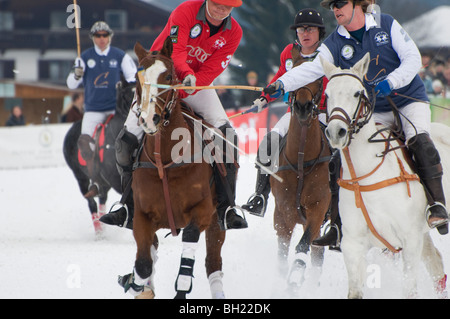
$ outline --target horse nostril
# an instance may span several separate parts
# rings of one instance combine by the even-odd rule
[[[158,125],[161,119],[161,116],[157,114],[156,113],[153,117],[153,123],[156,125],[154,126]]]
[[[338,136],[342,138],[346,136],[347,132],[344,128],[341,128],[338,133]]]

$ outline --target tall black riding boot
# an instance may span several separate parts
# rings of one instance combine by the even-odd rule
[[[84,195],[85,198],[90,198],[95,196],[99,194],[99,185],[97,181],[98,167],[95,167],[95,160],[94,158],[95,154],[93,148],[95,148],[95,143],[94,139],[90,136],[86,134],[81,134],[77,142],[78,147],[80,151],[82,158],[86,161],[86,165],[88,173],[90,180],[90,184],[88,190]]]
[[[270,174],[264,171],[260,166],[256,165],[257,171],[258,169],[255,192],[248,200],[246,204],[242,205],[242,208],[257,216],[264,217],[266,211],[269,194],[271,189],[270,184]],[[256,161],[261,165],[271,171],[275,171],[271,164],[274,162],[274,157],[279,155],[279,148],[282,138],[277,132],[272,131],[265,135],[258,149]],[[267,152],[264,155],[263,152]]]
[[[332,250],[336,250],[340,251],[340,243],[342,235],[341,226],[342,228],[341,220],[339,214],[339,185],[336,183],[340,175],[341,163],[340,154],[338,150],[333,152],[333,153],[329,163],[329,182],[331,194],[331,199],[329,211],[330,219],[329,231],[322,236],[312,241],[312,245],[319,246],[328,246]]]
[[[115,145],[116,153],[117,168],[121,176],[122,190],[123,194],[121,200],[118,204],[120,208],[105,215],[100,218],[100,221],[106,224],[132,229],[133,227],[134,204],[133,199],[133,193],[131,188],[132,178],[132,168],[136,155],[139,144],[136,136],[129,132],[124,127],[121,131],[116,139]]]
[[[408,147],[411,152],[416,168],[417,172],[426,191],[429,204],[426,211],[428,224],[430,228],[438,227],[437,228],[440,234],[448,234],[448,214],[445,205],[445,198],[442,185],[442,179],[443,171],[439,154],[428,134],[423,133],[415,136],[409,140]]]
[[[218,216],[218,220],[221,230],[248,228],[247,220],[236,213],[238,208],[235,204],[236,183],[238,168],[235,164],[235,160],[237,162],[238,155],[236,151],[224,142],[222,144],[221,150],[223,150],[223,156],[226,172],[226,176],[222,176],[216,165],[215,166],[214,174],[216,187],[217,199],[218,203],[216,208]],[[237,136],[233,128],[229,124],[225,124],[219,128],[219,129],[227,139],[236,145],[238,144]]]

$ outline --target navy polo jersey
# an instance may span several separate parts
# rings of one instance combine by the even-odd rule
[[[394,19],[390,16],[385,14],[381,14],[381,25],[376,26],[364,31],[363,37],[361,42],[352,37],[347,38],[339,34],[337,30],[330,35],[324,42],[332,54],[334,59],[334,64],[343,69],[348,69],[356,64],[368,52],[370,52],[371,61],[368,72],[364,78],[364,83],[369,95],[372,95],[372,90],[377,84],[385,79],[392,72],[399,67],[401,62],[396,52],[392,46],[391,30]],[[407,85],[392,92],[391,97],[396,105],[400,108],[411,103],[411,99],[406,99],[395,94],[395,92],[424,101],[428,101],[428,97],[423,82],[417,74],[412,81]],[[376,97],[375,112],[386,112],[393,111],[386,98]]]
[[[121,65],[125,52],[115,47],[110,47],[110,49],[107,56],[98,55],[93,47],[82,53],[81,57],[83,60],[86,66],[83,78],[83,81],[85,89],[85,111],[89,112],[90,111],[100,112],[114,110],[116,106],[116,83],[120,81],[121,69]]]

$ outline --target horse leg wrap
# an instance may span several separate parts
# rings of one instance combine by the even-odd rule
[[[184,292],[189,293],[191,292],[192,288],[193,269],[195,261],[195,252],[198,246],[198,243],[187,242],[183,242],[183,249],[178,276],[175,283],[175,290]]]
[[[208,280],[209,280],[210,288],[213,300],[214,299],[225,299],[225,296],[223,290],[223,284],[222,280],[223,276],[223,272],[219,270],[220,271],[216,271],[209,275]]]

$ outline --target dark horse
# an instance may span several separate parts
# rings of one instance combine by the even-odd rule
[[[278,251],[280,266],[280,271],[284,274],[288,272],[288,283],[293,286],[299,286],[304,280],[304,274],[306,267],[307,253],[311,247],[311,261],[313,266],[321,266],[323,261],[323,248],[315,247],[310,244],[318,235],[328,209],[331,197],[329,188],[328,165],[331,153],[318,119],[318,106],[321,98],[323,86],[322,78],[295,91],[291,96],[291,118],[286,143],[279,156],[279,166],[277,174],[284,180],[282,184],[272,177],[270,182],[275,200],[274,225],[278,238]],[[287,259],[291,238],[296,224],[303,224],[303,235],[295,250],[295,260],[288,271]],[[293,52],[294,61],[296,65],[303,63],[303,59],[294,47]]]
[[[107,200],[108,191],[112,188],[120,194],[122,193],[121,178],[116,166],[115,151],[115,140],[123,125],[128,114],[134,94],[135,84],[123,80],[116,85],[117,93],[117,102],[115,115],[111,118],[102,126],[98,127],[95,138],[96,142],[95,161],[97,161],[100,180],[98,182],[100,187],[99,200],[99,206],[94,198],[87,198],[89,208],[92,218],[94,224],[94,228],[97,236],[101,235],[102,229],[101,224],[98,220],[106,211],[105,204]],[[79,159],[79,151],[77,142],[81,132],[81,121],[77,121],[71,127],[67,133],[63,145],[63,151],[65,159],[77,180],[81,193],[85,194],[88,190],[90,182],[86,166],[81,165]],[[133,204],[132,201],[126,204],[131,208]],[[104,126],[104,132],[101,131]]]
[[[184,115],[189,111],[177,96],[177,91],[172,89],[158,89],[157,85],[175,85],[177,81],[171,56],[173,48],[169,37],[160,52],[147,52],[138,42],[135,47],[135,52],[143,69],[143,75],[138,77],[137,98],[140,109],[139,122],[145,132],[142,149],[134,166],[132,187],[135,205],[133,231],[137,247],[137,253],[133,273],[120,277],[119,282],[127,291],[140,298],[154,298],[153,270],[158,242],[156,231],[162,228],[170,228],[173,235],[177,235],[179,229],[183,229],[182,239],[183,247],[179,272],[175,286],[177,293],[176,298],[185,298],[192,288],[193,266],[200,233],[206,230],[206,269],[213,298],[223,298],[221,249],[225,239],[225,231],[220,230],[215,210],[217,199],[211,162],[206,161],[202,153],[203,146],[195,134],[194,124],[190,116]]]

